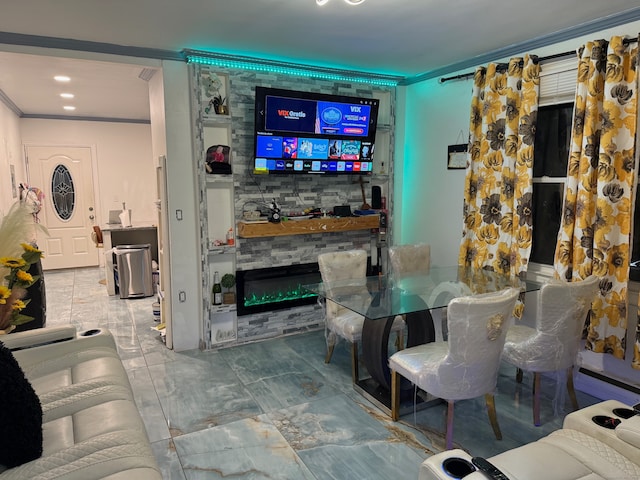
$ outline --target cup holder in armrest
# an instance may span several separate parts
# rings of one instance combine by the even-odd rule
[[[472,463],[462,458],[456,457],[452,457],[444,460],[442,466],[444,471],[451,477],[455,479],[461,479],[475,471],[476,469]]]
[[[623,419],[628,419],[636,415],[637,413],[635,410],[627,408],[616,408],[612,410],[613,414]]]
[[[97,335],[98,334],[102,332],[102,330],[100,329],[91,329],[80,333],[79,335],[84,337]]]
[[[616,418],[600,415],[592,417],[592,421],[598,425],[605,428],[610,429],[615,429],[621,422],[621,420]]]

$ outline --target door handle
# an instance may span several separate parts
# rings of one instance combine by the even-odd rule
[[[94,215],[90,215],[89,218],[90,220],[94,220]]]

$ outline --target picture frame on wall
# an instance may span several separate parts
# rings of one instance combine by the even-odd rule
[[[455,145],[449,145],[448,148],[447,169],[466,169],[467,165],[467,156],[468,144],[457,144]]]

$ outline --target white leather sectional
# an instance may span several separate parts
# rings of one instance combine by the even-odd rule
[[[566,416],[562,428],[535,442],[505,452],[487,459],[511,480],[640,480],[640,415],[624,418],[631,414],[630,407],[613,399],[576,411]],[[466,480],[485,480],[490,477],[477,470],[469,472],[472,456],[459,448],[432,456],[423,462],[420,468],[419,480],[448,480],[459,478]],[[610,428],[603,427],[593,421],[593,417],[605,417],[614,420],[606,420]]]
[[[113,337],[108,331],[100,329],[77,333],[71,326],[30,330],[5,336],[1,341],[10,349],[40,399],[43,413],[43,455],[38,459],[0,473],[0,480],[26,479],[90,480],[97,479],[120,480],[125,479],[148,480],[161,480],[162,476],[153,455],[143,422],[138,411],[126,372],[118,355]]]

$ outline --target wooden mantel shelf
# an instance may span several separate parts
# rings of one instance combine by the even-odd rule
[[[359,217],[323,218],[300,220],[290,220],[277,223],[255,223],[242,221],[238,222],[238,236],[242,238],[252,238],[310,234],[333,232],[374,229],[379,228],[379,215],[368,215]]]

